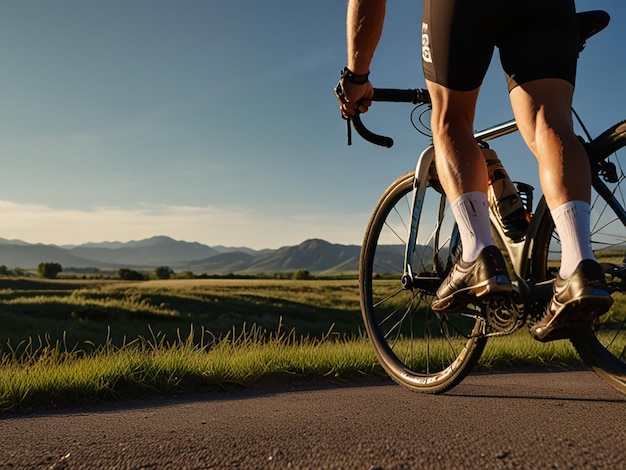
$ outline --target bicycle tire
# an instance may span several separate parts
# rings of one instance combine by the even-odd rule
[[[614,269],[626,268],[626,184],[626,121],[622,121],[608,129],[586,146],[596,181],[592,190],[591,209],[591,225],[592,247],[599,262],[604,266],[615,303],[611,310],[599,318],[591,326],[570,339],[572,344],[585,363],[600,377],[620,392],[626,393],[626,310],[624,306],[626,281],[617,280],[610,275]],[[539,225],[543,228],[537,235],[533,271],[536,276],[545,279],[553,278],[560,255],[560,244],[550,214],[546,210],[544,222]],[[607,188],[621,208],[622,215],[618,216],[615,209],[611,208],[607,199],[597,191],[603,185]]]
[[[441,189],[428,184],[424,193],[418,228],[417,249],[410,255],[414,271],[418,271],[415,285],[409,288],[402,286],[407,233],[412,213],[412,200],[415,172],[408,172],[397,179],[381,197],[371,217],[365,234],[360,257],[359,275],[361,310],[367,333],[380,363],[393,380],[412,391],[427,393],[441,393],[456,385],[471,371],[483,352],[487,339],[481,333],[484,323],[478,312],[470,307],[458,313],[437,315],[429,308],[436,290],[455,261],[455,254],[459,252],[453,232],[458,230]],[[425,219],[435,222],[429,226]]]

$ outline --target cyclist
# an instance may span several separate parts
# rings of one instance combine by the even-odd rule
[[[612,304],[602,269],[595,259],[590,240],[590,215],[591,175],[587,157],[573,130],[571,107],[576,71],[578,40],[574,0],[534,0],[512,1],[468,0],[424,0],[421,30],[422,64],[432,103],[431,123],[437,171],[459,229],[463,248],[461,257],[442,284],[431,307],[436,311],[453,311],[466,305],[473,296],[481,299],[511,294],[511,285],[502,255],[494,245],[490,228],[487,197],[488,179],[485,160],[473,136],[473,123],[477,97],[495,47],[499,49],[501,63],[507,79],[511,105],[521,134],[538,161],[540,183],[562,244],[562,257],[559,272],[554,283],[554,295],[543,318],[530,328],[532,335],[541,342],[569,337],[581,323],[590,321],[609,309]],[[385,14],[386,0],[349,0],[347,15],[347,65],[342,72],[340,82],[343,92],[339,94],[341,113],[346,118],[370,108],[373,88],[369,80],[370,65],[382,32]]]

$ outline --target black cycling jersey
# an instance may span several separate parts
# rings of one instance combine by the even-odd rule
[[[499,51],[501,63],[507,78],[509,91],[518,85],[542,78],[560,78],[575,83],[578,42],[574,0],[424,0],[422,27],[422,62],[426,79],[455,90],[470,91],[480,86],[488,69],[495,46]]]

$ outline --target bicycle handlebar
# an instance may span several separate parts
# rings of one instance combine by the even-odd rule
[[[375,88],[374,91],[373,101],[388,102],[406,102],[415,104],[424,103],[430,103],[430,96],[428,90],[424,89],[399,89]]]
[[[393,89],[375,88],[372,101],[385,102],[403,102],[417,104],[425,104],[430,103],[430,96],[427,90],[423,89]],[[376,134],[367,129],[364,125],[360,117],[360,113],[356,113],[351,119],[354,128],[362,138],[373,144],[389,148],[393,146],[394,142],[392,138],[385,136]],[[350,145],[350,138],[348,135],[348,145]]]

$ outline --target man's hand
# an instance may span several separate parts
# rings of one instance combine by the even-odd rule
[[[341,80],[334,91],[338,99],[342,116],[347,120],[357,113],[363,113],[367,111],[371,105],[374,92],[372,84],[368,81],[363,84],[355,84],[345,80]]]

